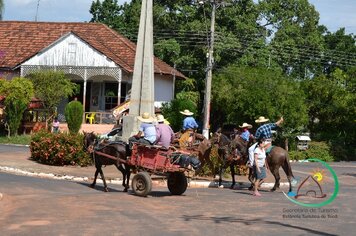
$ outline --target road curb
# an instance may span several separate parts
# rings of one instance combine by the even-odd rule
[[[67,175],[62,175],[50,173],[36,172],[27,171],[11,167],[4,166],[0,166],[0,172],[10,173],[19,175],[35,177],[46,178],[58,180],[64,180],[78,182],[88,182],[92,181],[92,178]],[[192,179],[188,176],[188,187],[193,188],[230,188],[232,182],[225,181],[219,186],[217,180],[198,180]],[[156,186],[167,186],[167,182],[166,178],[162,177],[158,177],[152,176],[152,184]],[[251,184],[247,182],[236,182],[234,189],[248,188]],[[121,185],[123,180],[119,178],[111,179],[107,178],[106,181],[107,183]],[[264,188],[272,188],[274,185],[274,183],[263,183],[262,186]],[[286,182],[282,182],[279,186],[287,186],[290,184]],[[97,178],[97,183],[103,183],[101,179]]]

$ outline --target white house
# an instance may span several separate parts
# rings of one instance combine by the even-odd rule
[[[36,70],[46,69],[61,70],[73,81],[81,86],[80,95],[76,98],[83,103],[85,112],[102,111],[107,111],[124,101],[131,86],[134,64],[136,45],[120,34],[103,24],[95,23],[31,22],[11,21],[0,21],[0,77],[10,79],[16,76],[24,76]],[[155,101],[159,103],[172,100],[174,96],[174,84],[176,79],[185,79],[184,75],[159,59],[155,57]],[[73,98],[67,98],[59,107],[59,113],[63,113],[65,104]]]

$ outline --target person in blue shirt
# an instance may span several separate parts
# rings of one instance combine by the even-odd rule
[[[247,123],[244,123],[240,126],[239,126],[241,130],[241,132],[239,136],[246,142],[250,142],[249,141],[251,135],[249,131],[249,129],[253,128],[251,127],[253,126]]]
[[[129,145],[131,150],[132,148],[132,143],[135,142],[143,143],[144,144],[151,145],[155,144],[156,140],[156,129],[153,123],[154,119],[154,118],[149,115],[149,113],[145,112],[141,115],[136,118],[141,121],[141,126],[140,124],[139,130],[137,134],[129,138]]]
[[[194,113],[189,111],[188,109],[183,110],[185,111],[181,111],[179,112],[185,116],[183,117],[185,117],[183,121],[182,134],[179,140],[179,144],[181,148],[185,148],[192,145],[193,137],[195,131],[198,127],[198,125],[196,121],[193,116]]]

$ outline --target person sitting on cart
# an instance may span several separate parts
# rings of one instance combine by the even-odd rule
[[[136,118],[141,121],[141,124],[139,128],[139,132],[135,135],[129,138],[129,144],[131,150],[132,148],[133,142],[136,142],[144,144],[151,145],[155,144],[156,140],[156,129],[153,123],[154,119],[149,113],[145,112],[141,115]]]
[[[169,125],[165,123],[165,119],[163,115],[159,114],[158,116],[157,114],[157,122],[158,124],[156,126],[156,144],[159,145],[160,145],[168,149],[173,141],[174,139],[174,133],[172,129]]]
[[[198,127],[198,125],[196,121],[192,115],[195,113],[191,112],[187,109],[184,110],[179,112],[185,116],[185,117],[183,121],[183,127],[182,129],[183,133],[180,138],[179,140],[179,144],[180,148],[184,148],[189,146],[192,144],[194,132]]]

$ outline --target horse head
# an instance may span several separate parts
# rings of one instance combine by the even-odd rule
[[[211,142],[212,144],[216,144],[220,147],[219,148],[226,146],[228,146],[229,145],[231,141],[228,136],[227,136],[221,132],[221,128],[220,128],[212,135]]]
[[[84,138],[83,142],[84,148],[88,153],[92,153],[94,151],[94,147],[96,144],[98,139],[96,135],[95,136],[94,132],[87,132],[89,133],[84,132]]]

